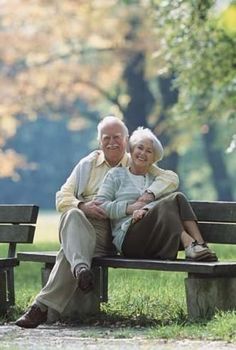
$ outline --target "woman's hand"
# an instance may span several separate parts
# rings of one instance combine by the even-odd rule
[[[137,201],[132,204],[129,204],[126,209],[126,214],[131,215],[136,211],[144,207],[145,203],[141,201]]]
[[[147,211],[147,209],[137,209],[139,210],[135,210],[133,213],[132,218],[132,223],[135,223],[140,220],[146,215]]]
[[[133,203],[128,205],[126,210],[126,214],[128,215],[132,215],[136,209],[137,210],[142,209],[145,205],[149,203],[154,201],[155,199],[155,198],[154,194],[145,192]]]

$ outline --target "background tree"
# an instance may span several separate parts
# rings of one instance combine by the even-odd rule
[[[1,86],[0,125],[1,158],[6,160],[12,154],[8,168],[14,175],[14,166],[34,167],[34,160],[24,158],[22,154],[18,157],[11,149],[15,142],[6,142],[28,120],[32,123],[38,123],[41,117],[56,123],[63,121],[63,125],[80,138],[84,129],[91,128],[90,149],[94,147],[95,124],[104,114],[113,113],[125,119],[131,131],[139,125],[152,127],[166,146],[166,154],[170,155],[167,166],[172,169],[181,168],[186,154],[194,147],[193,141],[204,129],[203,142],[207,139],[206,130],[214,130],[214,136],[220,130],[224,130],[221,139],[211,136],[211,146],[222,153],[225,177],[221,184],[230,184],[225,165],[226,159],[223,151],[229,143],[234,132],[232,123],[235,113],[235,54],[235,37],[226,25],[225,15],[218,15],[215,1],[160,0],[146,1],[79,1],[69,0],[49,2],[44,0],[26,1],[13,0],[2,4],[0,42]],[[206,150],[201,147],[202,156],[195,154],[191,161],[197,163],[200,158],[205,167],[207,160]],[[218,191],[218,198],[229,198],[231,190],[229,186],[227,192]],[[186,190],[191,191],[195,184],[188,181],[188,174],[182,173],[185,184],[192,183]],[[214,174],[217,169],[215,157],[209,157]],[[19,11],[14,11],[17,3]],[[234,169],[235,161],[230,169]],[[226,10],[232,10],[231,5]],[[214,181],[217,187],[219,181]]]

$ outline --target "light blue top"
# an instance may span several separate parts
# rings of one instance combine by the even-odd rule
[[[96,197],[98,200],[102,201],[102,206],[111,220],[113,240],[113,242],[117,249],[121,252],[121,250],[124,238],[132,219],[132,215],[127,215],[126,212],[127,205],[134,203],[153,182],[155,178],[154,175],[149,173],[144,176],[134,175],[126,168],[118,167],[108,171],[100,188]],[[155,201],[145,206],[145,208],[150,208],[157,202]],[[169,192],[168,186],[166,186],[166,191]],[[161,193],[163,195],[163,187]]]

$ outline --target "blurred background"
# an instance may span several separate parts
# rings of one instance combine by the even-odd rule
[[[158,166],[176,171],[180,177],[180,187],[190,199],[231,201],[236,199],[236,32],[236,1],[218,0],[54,0],[0,0],[0,203],[34,203],[45,209],[54,209],[55,193],[64,182],[79,159],[97,147],[96,126],[100,119],[109,114],[117,115],[124,120],[131,132],[138,126],[150,127],[165,146],[165,156]]]

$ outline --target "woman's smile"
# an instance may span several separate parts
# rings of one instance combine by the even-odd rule
[[[136,144],[131,151],[131,157],[132,161],[131,168],[130,168],[132,173],[137,174],[143,174],[147,173],[149,168],[154,161],[154,152],[153,145],[152,141],[148,139],[144,139]]]

